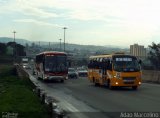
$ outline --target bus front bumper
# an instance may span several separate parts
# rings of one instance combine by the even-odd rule
[[[66,76],[45,76],[44,79],[47,80],[64,80],[68,77]]]
[[[124,87],[139,86],[141,85],[141,80],[137,79],[133,80],[125,80],[114,78],[112,82],[111,80],[111,86],[115,86]]]

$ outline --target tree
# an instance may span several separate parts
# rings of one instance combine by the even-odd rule
[[[0,43],[0,55],[5,55],[7,50],[7,47],[5,43]]]
[[[14,53],[15,54],[18,56],[26,56],[25,47],[23,45],[15,43],[16,42],[9,42],[8,41],[7,46],[11,46],[11,47],[15,48]]]
[[[149,57],[148,58],[153,65],[154,65],[156,69],[160,69],[160,42],[159,44],[155,44],[153,41],[151,46],[150,44],[149,47],[150,49],[149,53]]]
[[[8,41],[7,46],[10,46],[14,48],[14,46],[17,44],[14,42],[9,42]]]
[[[17,56],[26,56],[25,47],[23,45],[17,44],[16,45],[16,50]]]

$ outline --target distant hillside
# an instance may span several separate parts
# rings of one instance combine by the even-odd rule
[[[122,51],[128,52],[129,49],[127,48],[123,48],[116,46],[109,45],[103,46],[90,45],[86,45],[72,44],[66,43],[66,50],[72,50],[73,52],[73,50],[77,51],[75,50],[92,51],[97,51],[95,52],[99,51],[107,53]],[[16,39],[16,42],[23,45],[26,45],[26,42],[29,46],[30,45],[34,42],[32,42],[24,39]],[[0,37],[0,42],[1,42],[5,43],[10,42],[15,40],[12,38],[4,37]],[[50,42],[50,47],[53,48],[59,48],[60,46],[59,42]],[[49,42],[41,41],[40,43],[40,47],[41,46],[44,48],[48,48],[49,46]],[[38,45],[39,45],[39,41],[34,41],[35,44]],[[62,44],[62,50],[63,48],[63,42]]]
[[[103,46],[89,45],[84,45],[74,44],[70,44],[66,43],[66,50],[73,51],[75,51],[80,50],[84,52],[90,51],[93,52],[91,51],[96,52],[103,52],[107,54],[113,53],[114,52],[118,52],[122,51],[123,52],[127,52],[128,54],[129,50],[128,48],[123,48],[117,47],[113,46],[115,47],[107,46]],[[54,43],[56,44],[51,44],[50,47],[53,48],[59,48],[60,46],[60,44],[58,43]],[[47,45],[45,45],[42,47],[48,48],[49,47],[48,43]],[[62,50],[63,48],[63,43],[62,45]]]
[[[26,42],[29,46],[30,45],[34,42],[36,45],[39,45],[39,41],[31,41],[24,39],[17,39],[16,37],[15,41],[20,44],[25,45],[26,45]],[[5,43],[12,42],[15,40],[13,38],[5,37],[0,37],[0,42]],[[48,43],[50,42],[41,41],[40,42],[41,47],[42,46],[50,44]],[[51,42],[51,44],[58,44],[60,43]]]
[[[5,37],[0,37],[0,42],[4,43],[13,42],[15,40],[13,38]],[[30,46],[31,42],[30,41],[23,39],[15,39],[16,42],[20,44],[25,45],[27,42]]]

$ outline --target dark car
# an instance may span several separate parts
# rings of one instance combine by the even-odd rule
[[[78,75],[75,69],[73,68],[69,68],[68,71],[68,78],[73,78],[77,79],[78,77]]]

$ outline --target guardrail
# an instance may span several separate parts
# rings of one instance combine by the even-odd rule
[[[143,82],[147,82],[160,83],[160,71],[152,70],[142,70],[142,80]]]
[[[23,67],[18,64],[14,64],[16,68],[18,76],[21,78],[29,78],[29,74],[23,69]]]

